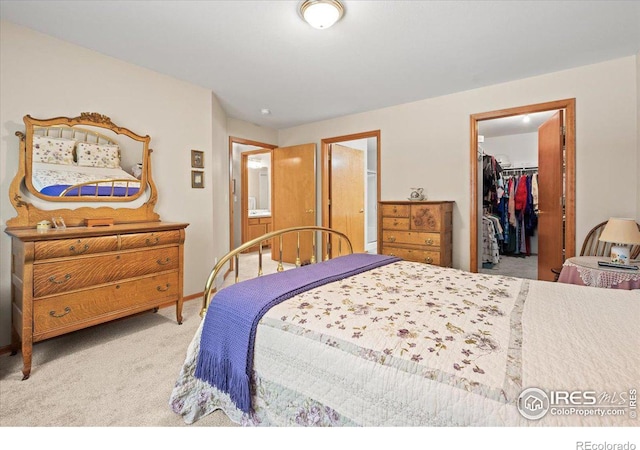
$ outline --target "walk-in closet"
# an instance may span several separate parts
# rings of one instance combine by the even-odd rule
[[[481,273],[496,274],[532,279],[538,279],[538,203],[541,186],[538,174],[538,126],[550,117],[555,111],[483,121],[479,123],[478,140],[479,185],[478,189],[481,223],[478,228],[481,262],[478,268]]]

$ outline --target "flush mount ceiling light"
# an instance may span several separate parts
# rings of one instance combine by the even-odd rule
[[[305,0],[300,7],[300,12],[305,21],[309,23],[313,27],[319,29],[325,29],[330,27],[338,21],[344,14],[344,6],[337,0]]]
[[[248,168],[255,169],[259,169],[263,167],[262,161],[260,159],[252,158],[248,158]]]

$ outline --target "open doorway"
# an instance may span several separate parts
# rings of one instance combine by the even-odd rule
[[[564,259],[575,254],[575,99],[558,101],[471,115],[471,232],[470,271],[502,274],[550,281],[555,278],[551,269],[560,267]],[[529,120],[535,124],[536,133],[513,133],[500,136],[500,131],[519,123],[519,128],[527,115]],[[525,206],[531,210],[527,220],[535,219],[533,231],[529,227],[532,222],[525,222]],[[536,211],[531,201],[532,180],[536,199]],[[508,243],[495,238],[500,233],[507,237]],[[515,210],[514,198],[520,202],[519,210]],[[510,190],[519,185],[523,190]]]
[[[273,216],[272,209],[272,149],[260,149],[258,150],[249,150],[241,152],[241,173],[242,183],[241,202],[240,206],[242,226],[242,244],[272,231]],[[248,248],[246,252],[257,251],[258,246]]]
[[[243,192],[242,167],[242,154],[246,152],[264,151],[268,151],[278,147],[275,145],[229,136],[229,221],[230,237],[229,248],[233,249],[241,245],[243,237],[242,232],[243,223],[242,216]],[[233,261],[231,261],[231,268],[233,268]],[[248,199],[244,203],[248,205]]]
[[[538,279],[538,269],[539,235],[538,224],[539,202],[538,196],[539,178],[539,143],[538,128],[558,111],[552,110],[542,112],[481,121],[478,123],[479,177],[478,201],[482,206],[482,211],[478,239],[483,244],[478,269],[482,273],[511,276],[530,279]]]
[[[380,199],[380,130],[330,138],[322,140],[322,225],[336,229],[346,234],[350,239],[354,247],[354,252],[377,253],[377,206]]]

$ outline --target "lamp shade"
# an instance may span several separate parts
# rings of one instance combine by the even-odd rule
[[[637,224],[634,219],[620,218],[610,218],[599,238],[600,241],[622,244],[640,244],[640,232]]]

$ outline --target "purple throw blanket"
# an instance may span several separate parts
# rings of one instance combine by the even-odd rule
[[[221,391],[226,392],[239,409],[246,413],[251,412],[251,395],[250,386],[255,336],[258,322],[271,307],[300,293],[368,270],[398,261],[399,258],[373,254],[359,253],[339,257],[334,259],[252,279],[226,287],[216,294],[207,311],[203,326],[195,376],[210,383]]]

